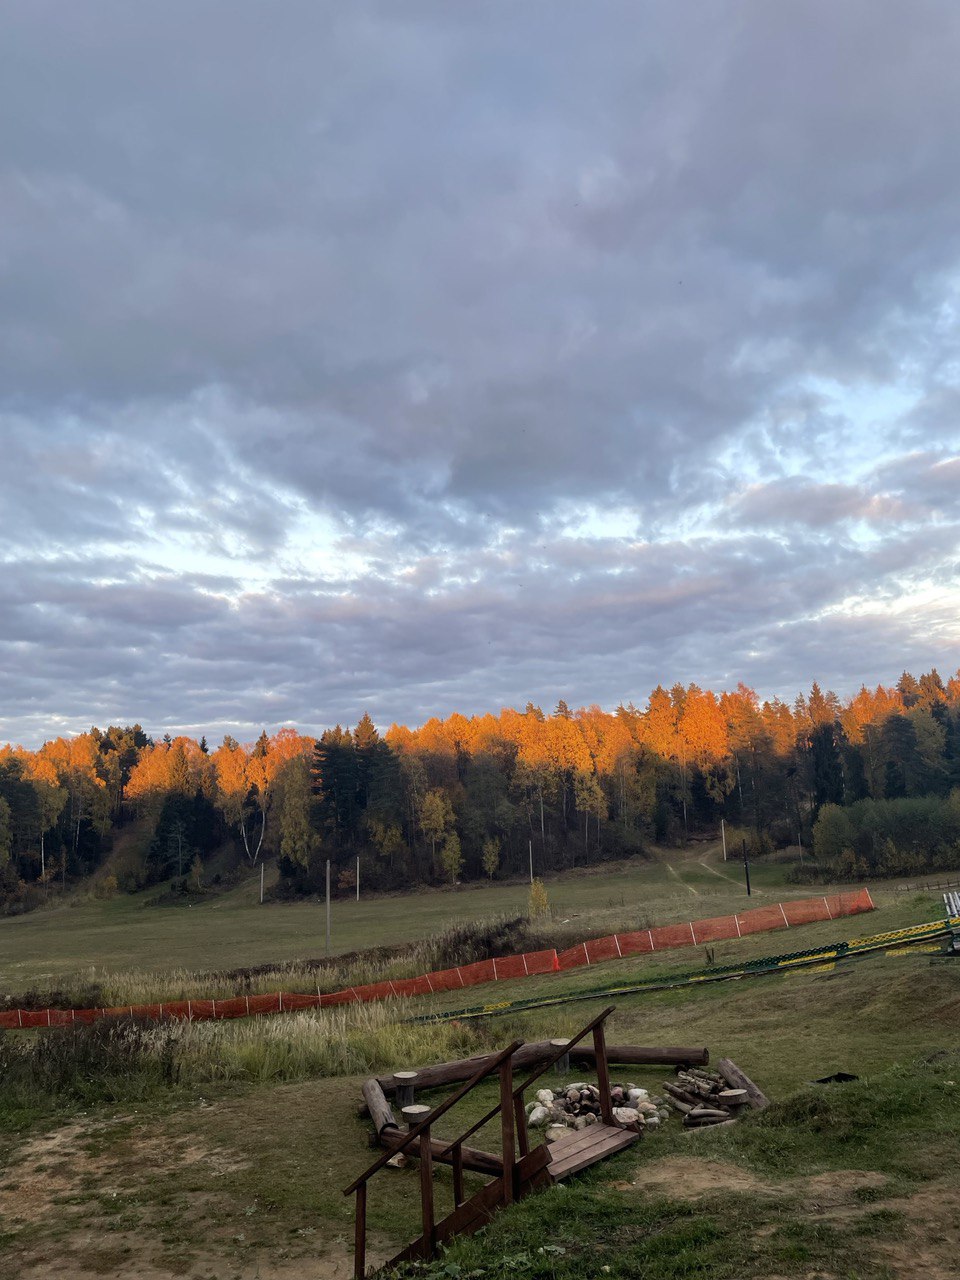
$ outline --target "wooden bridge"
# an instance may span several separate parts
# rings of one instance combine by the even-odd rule
[[[514,1056],[525,1042],[517,1040],[499,1053],[479,1059],[475,1073],[450,1096],[404,1133],[390,1121],[382,1129],[381,1140],[387,1148],[372,1165],[343,1191],[356,1196],[355,1231],[355,1278],[362,1280],[365,1274],[367,1185],[400,1151],[420,1160],[421,1233],[386,1265],[433,1258],[439,1246],[457,1235],[474,1233],[489,1222],[498,1209],[543,1187],[549,1186],[637,1142],[639,1133],[618,1127],[614,1122],[604,1030],[604,1023],[614,1007],[605,1009],[569,1041],[562,1041],[521,1084],[513,1084]],[[542,1075],[592,1032],[602,1122],[572,1132],[555,1142],[530,1148],[524,1094]],[[499,1078],[499,1100],[489,1111],[453,1140],[435,1139],[431,1132],[437,1122],[477,1086],[496,1073]],[[454,1209],[438,1221],[435,1214],[433,1168],[435,1162],[452,1165]],[[502,1149],[500,1156],[466,1147],[466,1140],[499,1115]],[[464,1188],[464,1169],[495,1175],[490,1182],[467,1198]]]

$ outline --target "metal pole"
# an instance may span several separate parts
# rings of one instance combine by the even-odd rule
[[[330,951],[331,923],[331,863],[329,858],[326,861],[326,953],[329,957]]]
[[[531,886],[533,883],[533,866],[532,843],[532,839],[529,840],[529,873]]]
[[[727,862],[727,853],[725,837],[725,832],[724,819],[721,817],[721,833],[723,849],[723,860]]]
[[[264,865],[261,861],[260,891],[260,903],[262,906],[264,899]]]
[[[745,840],[742,841],[742,848],[744,869],[746,885],[747,896],[751,896],[750,872]]]
[[[360,859],[358,854],[356,861],[356,899],[358,903],[360,899]]]

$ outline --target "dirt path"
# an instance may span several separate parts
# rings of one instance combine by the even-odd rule
[[[203,1103],[166,1117],[129,1115],[78,1121],[19,1143],[0,1168],[1,1280],[171,1280],[182,1276],[216,1280],[348,1280],[352,1275],[352,1206],[338,1192],[346,1179],[341,1166],[345,1133],[356,1120],[354,1107],[345,1104],[329,1138],[319,1118],[329,1116],[344,1082],[320,1082],[280,1088],[212,1104]],[[395,1252],[399,1242],[372,1229],[367,1236],[370,1265],[380,1265]],[[361,1163],[365,1152],[359,1131],[356,1150]]]
[[[727,882],[734,884],[741,889],[745,888],[743,881],[701,860],[697,863],[707,871]],[[752,891],[751,896],[764,896],[765,891],[752,886]]]
[[[683,887],[696,896],[700,896],[700,891],[686,882],[669,862],[663,862],[670,873]]]

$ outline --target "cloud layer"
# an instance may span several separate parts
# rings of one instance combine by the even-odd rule
[[[0,599],[0,736],[28,740],[113,719],[242,736],[283,721],[313,728],[369,710],[380,723],[511,703],[640,700],[656,680],[746,681],[787,694],[817,678],[842,690],[914,667],[958,665],[960,133],[960,15],[951,3],[849,3],[836,9],[726,1],[697,7],[603,3],[373,4],[173,2],[153,12],[115,0],[55,8],[12,0],[0,60],[0,489],[4,541]]]

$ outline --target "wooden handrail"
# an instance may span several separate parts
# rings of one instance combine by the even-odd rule
[[[384,1166],[397,1154],[405,1149],[483,1079],[501,1067],[525,1041],[517,1040],[500,1053],[487,1057],[477,1072],[448,1099],[435,1109],[430,1111],[426,1118],[408,1132],[403,1141],[391,1149],[384,1152],[370,1167],[343,1190],[344,1195],[352,1194],[375,1173]],[[461,1142],[476,1130],[472,1128],[455,1141]],[[443,1151],[446,1155],[453,1143]],[[496,1114],[499,1105],[490,1115]]]
[[[544,1065],[513,1091],[513,1100],[521,1097],[525,1089],[544,1074],[554,1063],[607,1018],[616,1009],[613,1005],[603,1011],[581,1030],[579,1034],[568,1042],[546,1061]],[[442,1155],[447,1155],[455,1144],[464,1142],[495,1116],[501,1110],[499,1101],[495,1106],[443,1150]]]
[[[615,1010],[615,1006],[610,1006],[603,1011],[580,1031],[577,1036],[567,1042],[536,1071],[518,1086],[514,1089],[514,1096],[519,1097],[525,1090],[548,1070],[575,1045],[598,1026],[604,1022]]]

